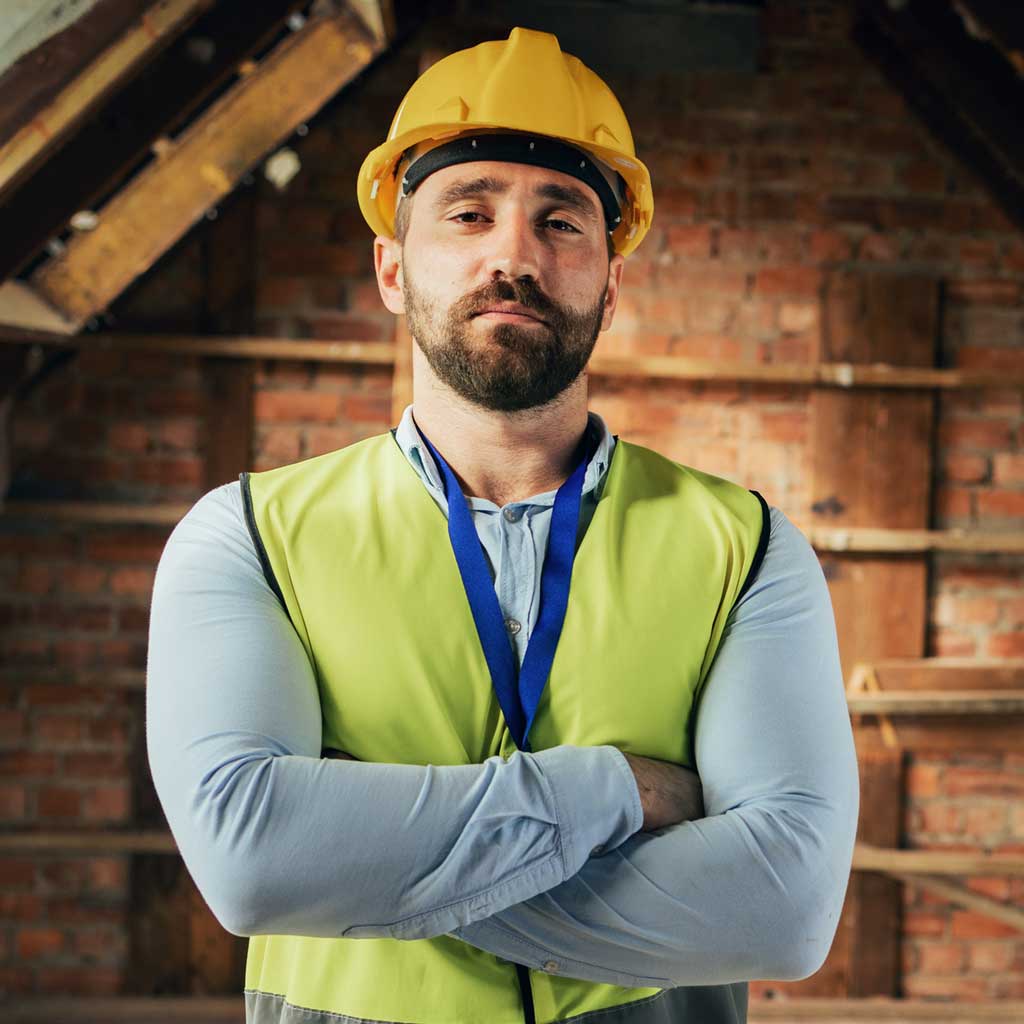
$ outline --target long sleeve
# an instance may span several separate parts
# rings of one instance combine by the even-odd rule
[[[859,799],[855,752],[843,688],[832,607],[824,575],[809,542],[779,510],[773,508],[770,543],[755,582],[732,611],[702,694],[696,728],[696,763],[704,788],[706,817],[649,834],[639,834],[606,855],[590,858],[576,876],[536,897],[454,932],[460,939],[509,960],[579,978],[630,986],[710,985],[762,978],[801,978],[822,965],[835,934],[851,866]]]
[[[642,825],[642,810],[634,777],[623,755],[613,747],[563,747],[470,765],[438,766],[371,764],[321,758],[322,722],[315,676],[293,627],[265,580],[243,521],[238,483],[217,488],[200,499],[174,529],[160,558],[152,598],[147,677],[146,729],[150,768],[167,821],[198,888],[224,927],[237,934],[421,938],[440,935],[528,899],[575,875],[595,846],[618,847]]]

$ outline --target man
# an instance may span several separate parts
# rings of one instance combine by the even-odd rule
[[[746,489],[618,439],[587,406],[586,362],[615,315],[625,257],[643,239],[654,207],[621,107],[601,81],[547,34],[515,29],[508,38],[454,54],[424,73],[402,103],[386,143],[369,155],[359,178],[360,205],[373,229],[376,273],[386,307],[407,316],[414,344],[414,399],[395,430],[301,463],[251,475],[206,494],[176,527],[159,562],[152,607],[146,721],[156,788],[188,869],[225,928],[251,938],[245,979],[248,1022],[399,1021],[432,1024],[743,1022],[747,979],[804,977],[820,967],[834,935],[850,867],[857,812],[857,775],[827,586],[812,549],[783,514]]]

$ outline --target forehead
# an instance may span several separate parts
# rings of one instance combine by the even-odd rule
[[[520,163],[497,161],[472,161],[442,168],[429,175],[417,189],[417,194],[432,203],[471,194],[484,195],[512,195],[520,198],[525,194],[565,201],[578,206],[581,212],[597,217],[603,217],[600,200],[596,192],[580,179],[556,170]]]

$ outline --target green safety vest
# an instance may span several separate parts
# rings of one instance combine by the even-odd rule
[[[364,762],[448,765],[477,763],[516,752],[501,712],[449,538],[447,519],[390,432],[299,463],[241,476],[247,519],[268,580],[280,597],[314,668],[322,710],[324,747],[342,749]],[[728,481],[682,465],[644,447],[618,439],[594,515],[576,550],[565,623],[530,733],[531,749],[609,744],[635,754],[693,767],[693,710],[731,609],[754,574],[768,539],[768,508],[760,496]],[[523,1024],[525,1003],[532,999],[537,1024],[594,1017],[595,1024],[693,1020],[705,1024],[746,1020],[746,985],[628,988],[521,968],[450,936],[414,940],[263,935],[250,937],[244,984],[249,1022],[405,1022],[409,1024]]]

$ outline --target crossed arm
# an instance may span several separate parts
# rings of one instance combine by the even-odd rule
[[[225,485],[202,498],[171,536],[158,569],[151,616],[146,735],[156,789],[187,866],[220,922],[232,932],[419,939],[448,933],[505,958],[538,967],[555,958],[565,974],[628,985],[706,984],[758,977],[801,977],[817,968],[831,943],[848,876],[856,815],[856,774],[827,591],[813,552],[778,512],[775,533],[793,532],[769,550],[756,584],[737,606],[705,689],[697,731],[697,756],[708,817],[650,834],[637,834],[643,819],[636,787],[623,754],[610,747],[566,747],[463,766],[374,765],[323,759],[318,695],[311,668],[289,622],[263,579],[241,517],[237,485]]]

